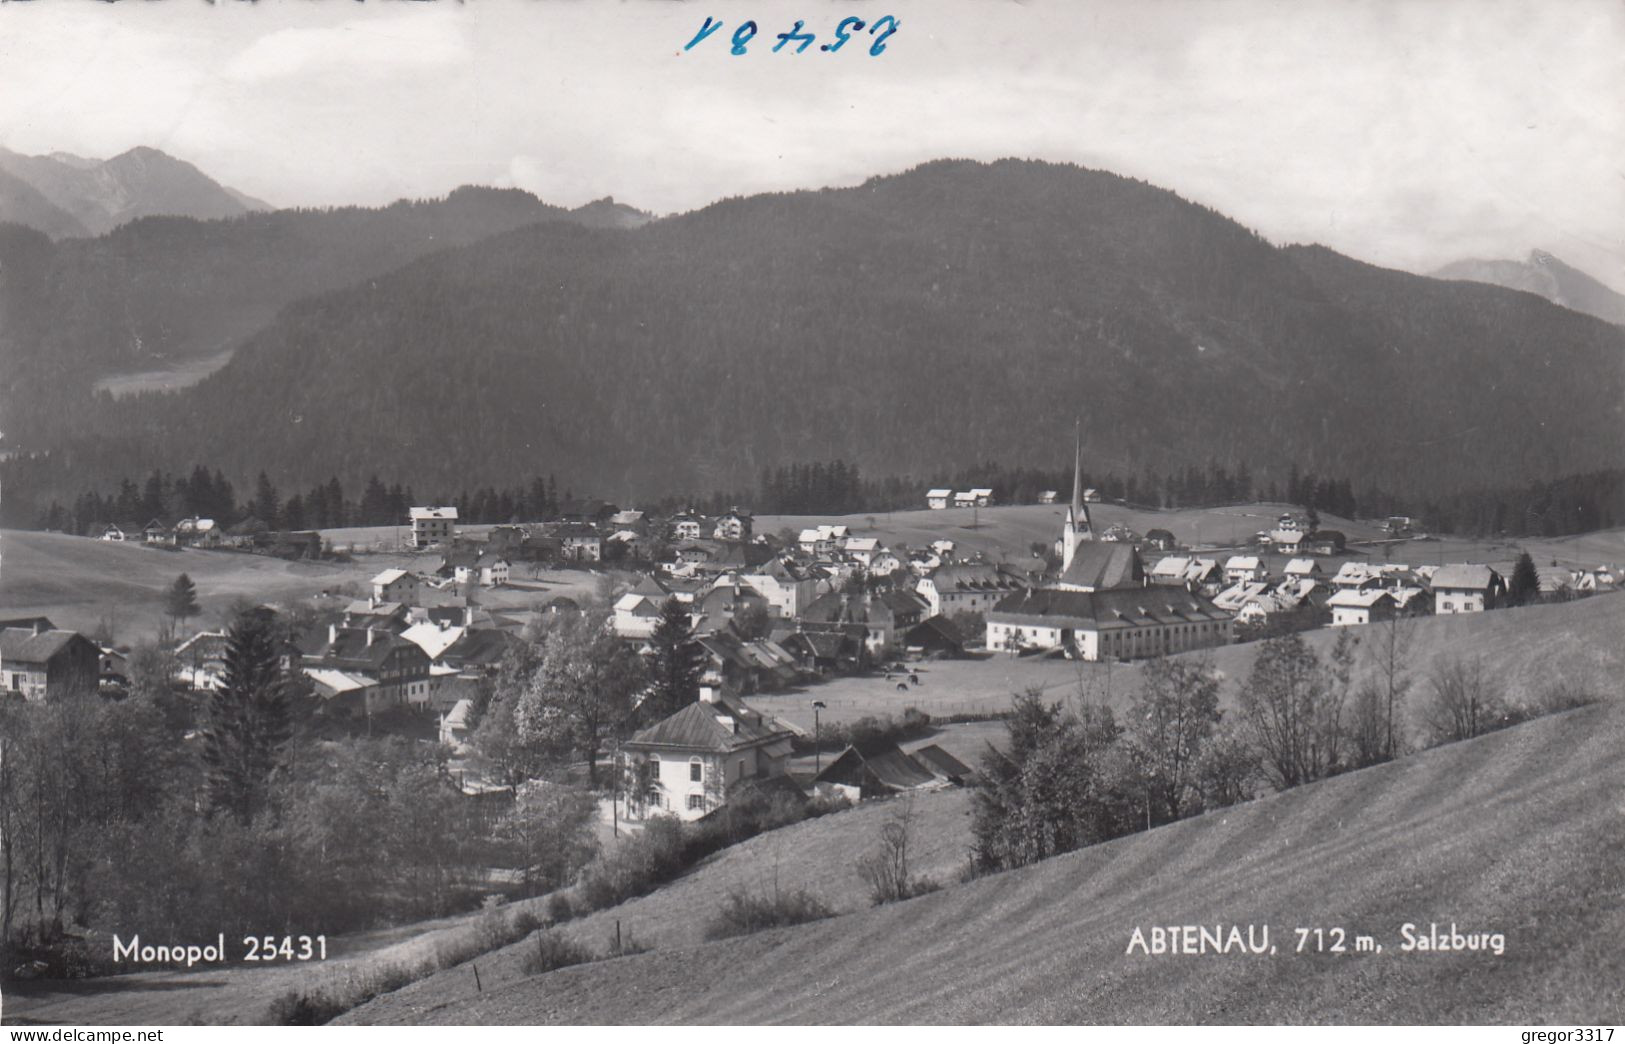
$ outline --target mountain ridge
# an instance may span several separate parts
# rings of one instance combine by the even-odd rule
[[[1536,294],[1556,304],[1589,314],[1615,324],[1625,324],[1625,296],[1587,273],[1567,264],[1546,251],[1535,249],[1522,261],[1512,260],[1463,259],[1443,266],[1430,273],[1433,278],[1481,282]]]
[[[194,165],[147,146],[137,146],[102,161],[59,152],[44,156],[28,156],[0,147],[0,170],[30,185],[54,205],[74,218],[80,235],[99,235],[140,217],[163,215],[206,218],[232,217],[256,210],[272,209],[268,204],[218,183]],[[34,227],[58,239],[67,233],[33,223],[26,212],[0,206],[0,221],[12,221]]]

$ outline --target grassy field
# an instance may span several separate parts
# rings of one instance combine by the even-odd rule
[[[1480,658],[1515,699],[1532,699],[1560,680],[1618,692],[1625,667],[1625,596],[1614,594],[1568,602],[1483,613],[1418,618],[1398,625],[1411,637],[1410,668],[1418,682],[1442,657]],[[1124,709],[1138,690],[1141,664],[1091,664],[1041,657],[1010,658],[1001,654],[986,659],[932,662],[919,667],[920,684],[904,693],[877,675],[839,678],[787,694],[749,697],[750,704],[811,732],[814,724],[812,702],[822,700],[821,722],[849,721],[868,715],[899,714],[910,705],[940,718],[952,714],[995,713],[1008,708],[1012,694],[1039,687],[1052,699],[1082,698]],[[1183,654],[1181,658],[1209,660],[1225,679],[1224,702],[1233,703],[1236,682],[1246,677],[1258,645],[1249,643]],[[1308,632],[1305,639],[1324,657],[1337,637],[1334,630]],[[1354,634],[1365,643],[1372,632],[1358,627]]]
[[[467,1024],[1078,1023],[1611,1024],[1625,1017],[1625,820],[1625,704],[1615,700],[1140,834],[910,901],[805,926],[569,968],[474,994],[459,978],[380,999],[346,1016],[353,1023]],[[1271,953],[1158,956],[1127,952],[1134,929],[1182,925],[1268,927]],[[1505,954],[1404,952],[1403,924],[1504,934]],[[1346,953],[1297,952],[1299,927],[1346,930]],[[1382,951],[1354,952],[1356,934],[1369,935]],[[749,973],[696,974],[721,967]]]
[[[606,953],[618,920],[624,937],[660,952],[684,951],[703,942],[705,925],[731,890],[767,894],[776,886],[785,891],[807,888],[840,914],[868,908],[867,892],[852,863],[873,844],[883,823],[902,809],[905,799],[875,802],[764,834],[713,856],[684,877],[654,893],[565,924],[555,930],[597,953]],[[966,860],[969,843],[970,792],[958,789],[920,794],[912,798],[910,863],[918,872],[951,883]],[[417,1014],[474,988],[471,969],[460,965],[413,984],[358,1009],[353,1022],[414,1021]],[[485,991],[525,979],[521,965],[529,945],[524,941],[476,960]]]
[[[117,641],[132,642],[153,638],[161,624],[165,591],[183,571],[196,585],[203,614],[189,622],[190,627],[217,626],[238,599],[281,604],[329,591],[361,598],[370,593],[369,579],[385,568],[434,569],[439,556],[392,553],[361,554],[346,562],[287,561],[263,555],[195,549],[169,551],[134,543],[116,543],[44,532],[6,531],[0,535],[0,617],[47,615],[57,626],[94,634],[105,619],[111,623]],[[479,603],[494,610],[525,610],[561,595],[582,599],[593,597],[598,575],[584,570],[548,570],[534,576],[521,570],[510,586],[480,590]]]
[[[132,543],[115,543],[51,533],[7,531],[0,538],[0,616],[47,615],[58,626],[94,634],[104,616],[113,621],[117,639],[128,642],[153,636],[161,620],[164,594],[179,573],[186,572],[196,584],[204,616],[191,622],[197,625],[211,624],[238,598],[275,602],[304,597],[354,584],[356,592],[377,569],[366,563],[292,562],[265,556],[204,550],[167,551]]]

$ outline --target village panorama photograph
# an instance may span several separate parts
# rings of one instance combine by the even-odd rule
[[[847,0],[307,2],[0,2],[0,1022],[18,1038],[48,1028],[277,1026],[1042,1025],[1559,1027],[1601,1044],[1625,1018],[1625,15],[1616,0]]]

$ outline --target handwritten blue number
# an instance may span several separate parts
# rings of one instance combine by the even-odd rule
[[[800,40],[800,45],[794,53],[802,53],[815,39],[814,34],[802,32],[804,21],[797,20],[792,29],[787,32],[778,34],[779,43],[774,46],[772,50],[776,53],[792,40]]]
[[[735,55],[746,55],[746,44],[758,33],[758,27],[756,22],[752,20],[744,23],[733,33],[731,53]]]
[[[849,26],[853,31],[861,31],[865,25],[864,21],[854,16],[850,16],[843,19],[837,26],[835,31],[836,41],[833,45],[823,45],[823,50],[833,53],[837,51],[850,40]]]
[[[723,23],[719,20],[715,20],[707,16],[704,25],[690,42],[684,47],[685,51],[690,50],[721,28]]]
[[[900,28],[900,22],[890,15],[886,15],[874,23],[869,30],[871,35],[883,25],[889,23],[889,27],[871,46],[869,52],[871,56],[878,56],[886,49],[885,40]]]

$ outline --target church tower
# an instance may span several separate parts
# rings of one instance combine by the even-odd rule
[[[1062,536],[1062,570],[1063,574],[1070,568],[1080,542],[1095,540],[1092,524],[1083,495],[1081,461],[1081,431],[1075,434],[1075,455],[1074,480],[1071,503],[1066,513]]]

